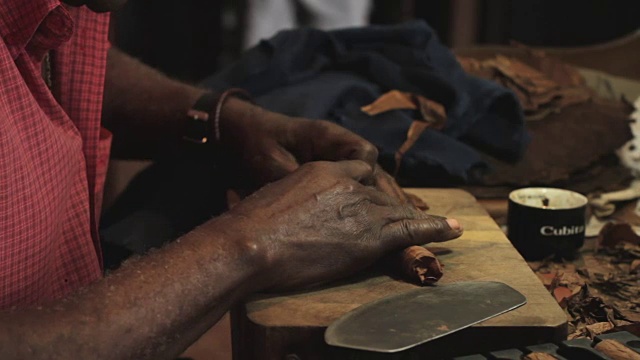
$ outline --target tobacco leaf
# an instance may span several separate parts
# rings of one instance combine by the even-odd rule
[[[525,112],[530,113],[538,110],[543,107],[548,106],[553,100],[559,96],[556,92],[561,88],[558,84],[545,76],[545,75],[533,68],[514,58],[508,58],[498,54],[496,57],[479,62],[458,57],[458,61],[462,64],[464,69],[470,73],[498,83],[514,92],[519,100]]]
[[[601,230],[598,236],[597,243],[597,249],[606,248],[614,248],[619,245],[625,243],[629,243],[637,245],[640,244],[640,237],[636,234],[628,223],[621,222],[619,223],[607,223]]]
[[[556,287],[559,280],[557,273],[537,273],[538,278],[540,279],[543,284],[547,289],[547,290],[552,291]]]
[[[553,91],[559,88],[559,84],[545,76],[543,73],[515,59],[506,57],[498,54],[495,59],[489,60],[486,63],[496,68],[500,74],[531,96],[539,96],[538,102],[549,102],[554,96]]]
[[[640,277],[638,271],[640,264],[640,238],[627,223],[608,223],[602,229],[596,241],[596,254],[592,257],[588,258],[590,270],[588,275],[591,281],[592,286],[602,293],[618,300],[624,307],[625,312],[633,320],[640,320]]]
[[[421,135],[427,128],[442,129],[446,121],[446,112],[444,107],[439,103],[418,94],[403,92],[396,90],[392,90],[380,96],[372,103],[361,107],[361,110],[371,116],[373,116],[387,111],[404,109],[419,110],[421,118],[413,121],[408,129],[405,141],[395,153],[394,158],[395,162],[394,177],[398,175],[403,156],[414,145]]]
[[[543,265],[538,264],[535,271],[539,279],[562,308],[566,309],[568,300],[575,296],[579,292],[581,287],[585,282],[577,273],[574,267],[566,266],[561,270],[555,270],[553,266],[548,262],[542,262],[545,264]]]
[[[481,61],[475,59],[458,56],[458,60],[466,72],[498,83],[514,92],[519,100],[525,113],[525,118],[529,121],[540,120],[570,105],[586,102],[593,98],[593,91],[588,88],[584,79],[575,68],[552,57],[548,57],[543,51],[531,51],[525,62],[512,57],[507,57],[500,55]]]
[[[361,110],[371,116],[374,116],[388,111],[402,109],[406,109],[417,110],[417,105],[409,94],[396,90],[392,90],[382,95],[372,103],[361,107]]]
[[[444,127],[446,120],[446,111],[443,105],[437,102],[417,94],[411,94],[412,98],[417,105],[419,110],[422,117],[420,120],[429,123],[431,127],[435,129],[440,130]]]
[[[577,70],[576,68],[566,63],[555,57],[549,55],[543,50],[529,48],[525,45],[515,42],[511,42],[515,47],[527,49],[529,54],[528,61],[534,69],[535,68],[557,83],[562,86],[586,86],[586,81]]]
[[[588,88],[584,87],[579,87],[564,87],[560,89],[559,94],[559,98],[557,102],[557,107],[563,108],[570,105],[582,103],[590,100],[593,96],[592,92]]]
[[[393,175],[395,178],[398,174],[401,165],[402,159],[405,154],[415,143],[419,138],[422,133],[429,127],[428,123],[422,121],[418,121],[414,120],[411,124],[408,130],[406,139],[398,150],[394,153],[395,167]]]
[[[586,244],[587,249],[582,249],[580,261],[572,262],[554,262],[549,259],[529,263],[530,267],[534,270],[551,294],[555,296],[566,313],[569,321],[569,339],[585,337],[592,337],[595,333],[605,330],[608,326],[604,323],[609,323],[614,329],[629,326],[640,319],[637,290],[638,279],[637,275],[630,276],[625,264],[614,264],[614,256],[592,251],[595,241],[591,240]],[[561,288],[571,289],[571,296],[566,290]]]
[[[569,299],[574,296],[574,293],[568,288],[563,286],[559,286],[554,289],[552,293],[554,297],[558,303],[562,308],[566,308],[567,305],[566,305]]]
[[[629,322],[627,318],[615,307],[605,303],[601,297],[591,296],[588,285],[584,285],[581,289],[581,291],[569,300],[567,304],[568,313],[575,319],[580,321],[587,325],[590,325],[602,322],[611,322],[615,327],[619,323]]]
[[[614,328],[613,324],[607,321],[608,322],[600,322],[588,325],[586,325],[586,328],[589,333],[589,338],[594,338],[599,335],[604,333]]]

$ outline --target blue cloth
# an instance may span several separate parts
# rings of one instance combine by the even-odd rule
[[[473,183],[477,170],[486,168],[478,149],[505,161],[515,161],[524,153],[528,140],[521,108],[515,95],[507,89],[492,82],[470,76],[465,73],[449,49],[442,45],[433,30],[424,22],[411,22],[393,26],[376,26],[339,30],[327,32],[313,29],[300,29],[281,32],[246,52],[239,60],[221,72],[205,80],[204,85],[217,90],[233,87],[244,88],[254,95],[256,102],[268,109],[294,116],[326,119],[337,123],[361,135],[379,148],[381,163],[388,168],[393,168],[393,154],[405,140],[407,130],[416,114],[409,111],[394,111],[371,117],[360,111],[360,107],[372,102],[385,92],[396,89],[420,94],[444,104],[448,114],[447,125],[442,131],[427,130],[404,157],[400,175],[414,185],[439,185],[453,181]]]

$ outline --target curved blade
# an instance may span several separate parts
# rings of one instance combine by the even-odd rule
[[[465,328],[526,304],[526,298],[520,293],[504,283],[488,281],[469,281],[421,288],[381,299],[354,309],[330,325],[325,332],[325,341],[330,345],[355,349],[388,353],[401,351]]]

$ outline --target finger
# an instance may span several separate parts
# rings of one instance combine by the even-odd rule
[[[395,203],[388,204],[385,209],[382,210],[383,215],[388,222],[395,222],[400,221],[406,219],[413,219],[417,220],[424,219],[434,218],[442,220],[447,220],[447,218],[445,217],[432,214],[428,214],[420,209],[417,208],[411,204],[404,204],[398,203],[397,199],[393,199]],[[376,204],[380,205],[384,206],[384,204]],[[386,195],[390,198],[392,197]]]
[[[363,161],[359,160],[347,160],[343,161],[339,161],[334,163],[330,163],[335,170],[339,174],[350,178],[356,181],[361,182],[368,182],[372,181],[373,177],[373,168],[367,163]]]
[[[275,142],[272,143],[267,144],[264,149],[259,153],[264,154],[253,158],[249,161],[251,165],[252,171],[263,183],[276,181],[295,171],[300,166],[293,155]]]
[[[382,220],[382,225],[397,221],[408,217],[419,216],[422,214],[406,213],[399,215],[396,209],[403,206],[394,198],[372,187],[361,185],[363,184],[355,183],[350,186],[350,200],[340,207],[339,213],[343,217],[361,216],[364,214],[373,219]],[[409,212],[415,210],[405,206]],[[425,214],[421,216],[429,216]]]
[[[397,199],[394,198],[396,204],[390,204],[383,210],[385,218],[389,223],[401,221],[407,219],[411,220],[415,220],[428,219],[434,216],[418,210],[409,204],[405,204],[399,203]]]
[[[393,178],[377,164],[375,165],[374,172],[375,184],[378,189],[392,197],[396,198],[400,203],[408,203],[408,198],[404,192]]]
[[[339,159],[361,160],[366,162],[371,165],[375,165],[378,158],[378,149],[372,144],[356,135],[357,138],[350,142],[346,141],[342,144],[338,144],[340,150],[335,158]],[[356,134],[350,133],[354,136]]]
[[[314,135],[311,139],[312,141],[314,154],[311,155],[317,159],[337,161],[344,160],[361,160],[367,163],[371,166],[375,166],[378,156],[378,150],[374,145],[358,135],[336,124],[320,120],[312,122],[315,128]]]
[[[382,240],[387,250],[398,249],[414,245],[420,245],[432,242],[440,242],[454,239],[462,235],[463,230],[458,221],[454,219],[444,219],[433,217],[429,217],[425,219],[405,219],[393,222],[383,227],[382,232]]]
[[[397,199],[373,187],[361,185],[356,188],[363,199],[367,200],[371,203],[378,206],[385,207],[384,211],[390,213],[389,207],[394,207],[400,205]]]
[[[429,209],[429,205],[421,198],[416,195],[409,193],[403,191],[403,193],[407,198],[408,203],[412,204],[415,208],[419,209],[424,211]]]

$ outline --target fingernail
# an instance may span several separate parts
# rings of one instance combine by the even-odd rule
[[[450,219],[446,219],[446,221],[452,230],[456,230],[457,231],[462,230],[462,227],[460,223],[455,219],[448,218]]]

